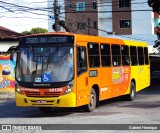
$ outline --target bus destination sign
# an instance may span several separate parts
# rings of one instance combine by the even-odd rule
[[[63,43],[74,43],[74,37],[72,36],[33,36],[31,37],[27,37],[22,39],[21,41],[22,43],[20,44],[48,44]]]

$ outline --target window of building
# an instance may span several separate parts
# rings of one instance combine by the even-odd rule
[[[97,8],[97,2],[95,1],[93,1],[93,10],[96,10]]]
[[[76,5],[76,11],[85,11],[85,2],[77,2]]]
[[[111,47],[112,49],[112,62],[113,66],[120,66],[121,65],[121,61],[120,50],[120,45],[113,44]]]
[[[95,67],[99,67],[100,65],[99,49],[99,45],[96,43],[88,43],[88,53],[89,67],[92,67],[90,68]]]
[[[123,8],[130,7],[130,0],[119,0],[119,8]]]
[[[138,47],[138,57],[139,65],[144,65],[144,60],[143,47]]]
[[[84,22],[81,22],[77,23],[77,28],[78,30],[82,30],[86,28],[86,23]]]
[[[132,66],[136,66],[138,64],[137,57],[137,50],[136,46],[130,46],[130,52],[131,64]]]
[[[130,28],[130,20],[120,20],[120,28]]]
[[[148,48],[146,47],[144,47],[144,52],[145,60],[145,64],[148,65],[149,64],[148,53]]]
[[[131,65],[130,64],[129,51],[129,47],[127,46],[121,46],[122,60],[122,65],[127,66]]]
[[[101,44],[100,48],[101,50],[101,57],[102,67],[111,66],[111,56],[110,53],[111,55],[110,50],[110,45],[108,44]]]
[[[97,29],[97,22],[95,20],[93,23],[93,28],[96,29]]]
[[[71,2],[70,4],[69,2],[67,6],[69,7],[67,8],[69,8],[73,7],[72,6]]]

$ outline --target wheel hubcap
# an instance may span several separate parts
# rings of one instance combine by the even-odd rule
[[[94,106],[95,102],[95,95],[92,93],[90,96],[91,100],[90,101],[90,106]]]
[[[132,99],[135,95],[134,88],[132,86],[131,95]]]

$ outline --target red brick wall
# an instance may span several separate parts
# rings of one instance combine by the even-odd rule
[[[94,35],[98,35],[98,30],[93,28],[93,23],[94,21],[97,22],[97,29],[98,27],[98,16],[97,9],[95,10],[93,10],[93,0],[66,0],[65,3],[65,12],[66,10],[65,17],[67,28],[68,26],[70,30],[75,33],[86,34]],[[76,11],[76,3],[79,2],[85,2],[85,11],[79,12],[80,11]],[[86,28],[81,30],[78,30],[77,27],[77,23],[79,22],[85,22],[86,24]],[[71,3],[72,7],[70,8],[68,8],[68,3]],[[88,25],[88,17],[90,20],[90,27],[88,27],[89,23]],[[68,13],[70,12],[75,12],[73,13]],[[90,12],[92,13],[87,13]]]
[[[132,34],[132,21],[131,21],[131,25],[130,28],[120,28],[120,20],[131,20],[131,8],[131,4],[130,7],[123,8],[119,8],[119,2],[116,1],[118,0],[113,0],[112,3],[112,12],[113,10],[112,16],[113,28],[113,32],[115,32],[115,34]]]

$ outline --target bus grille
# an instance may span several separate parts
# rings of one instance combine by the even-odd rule
[[[29,97],[59,97],[60,96],[60,92],[42,92],[44,93],[36,92],[29,92],[25,91],[26,96]]]

